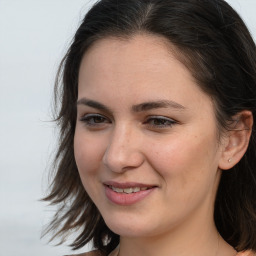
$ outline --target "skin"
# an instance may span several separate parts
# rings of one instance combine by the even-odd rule
[[[219,236],[213,221],[214,201],[221,173],[219,166],[228,160],[224,153],[227,146],[227,140],[219,141],[214,108],[211,98],[202,91],[185,66],[176,59],[163,38],[150,35],[137,35],[128,40],[109,38],[99,40],[88,50],[82,60],[79,73],[77,116],[77,121],[74,142],[75,157],[81,179],[86,191],[98,208],[109,228],[120,235],[120,256],[159,255],[199,256],[212,255],[233,256],[236,252]],[[152,184],[157,187],[144,199],[134,204],[126,206],[114,204],[106,196],[104,183],[108,181],[123,182],[137,182],[145,184]],[[160,101],[172,101],[171,105],[147,109],[136,108],[133,106],[149,102],[158,102]],[[88,100],[102,104],[108,109],[103,109],[95,104],[88,103]]]

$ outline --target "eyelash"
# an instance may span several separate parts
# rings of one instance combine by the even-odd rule
[[[162,116],[151,116],[146,120],[145,124],[149,124],[147,125],[153,128],[166,128],[171,127],[176,124],[178,123],[174,120],[173,119]],[[156,124],[156,121],[160,123]],[[153,124],[151,123],[149,122],[153,122]]]
[[[161,129],[166,128],[172,127],[173,125],[177,124],[177,121],[173,120],[173,119],[162,116],[151,116],[146,119],[146,121],[142,123],[145,125],[146,125],[151,128]],[[96,128],[101,126],[105,124],[111,123],[111,121],[103,115],[99,114],[87,114],[80,118],[80,121],[84,123],[85,125],[93,128],[94,127]]]
[[[103,125],[101,124],[111,123],[111,121],[104,116],[99,114],[88,114],[84,115],[84,116],[80,118],[80,121],[84,123],[86,126],[93,127],[97,127]],[[98,117],[98,121],[97,119]]]

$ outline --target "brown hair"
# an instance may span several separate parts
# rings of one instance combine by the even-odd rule
[[[75,161],[73,143],[76,121],[76,106],[78,86],[78,73],[81,59],[91,45],[96,41],[109,36],[128,38],[137,33],[142,32],[161,36],[166,38],[177,50],[181,60],[189,69],[202,89],[213,98],[216,106],[216,114],[219,130],[228,129],[228,120],[232,120],[232,116],[243,110],[250,110],[255,120],[256,96],[256,49],[252,38],[244,23],[237,13],[224,0],[101,0],[96,3],[86,15],[75,35],[72,43],[60,66],[56,82],[55,93],[56,106],[60,103],[56,121],[60,128],[59,145],[55,160],[53,180],[49,194],[44,200],[60,206],[47,231],[55,231],[54,237],[59,236],[64,237],[70,231],[79,229],[80,234],[71,245],[75,249],[80,248],[92,240],[94,246],[103,252],[108,253],[116,247],[119,242],[119,236],[111,231],[106,225],[98,210],[86,192],[81,182]],[[227,242],[238,250],[252,249],[256,250],[256,151],[255,128],[254,124],[248,149],[241,161],[228,172],[223,172],[219,186],[215,206],[215,222],[219,232]]]

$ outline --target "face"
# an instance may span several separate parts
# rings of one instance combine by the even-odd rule
[[[85,55],[80,66],[77,111],[77,121],[74,141],[75,157],[80,176],[85,189],[98,208],[109,228],[119,235],[128,237],[143,236],[156,236],[186,226],[200,225],[212,218],[214,201],[220,175],[218,169],[222,149],[218,140],[214,108],[210,97],[201,91],[188,70],[174,57],[163,38],[158,37],[139,35],[127,40],[123,40],[112,38],[103,39],[95,43]]]

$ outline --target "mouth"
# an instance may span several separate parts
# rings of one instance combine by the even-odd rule
[[[113,203],[119,205],[126,206],[134,204],[146,198],[155,191],[156,191],[157,186],[153,185],[129,182],[127,183],[107,182],[108,183],[104,183],[106,197]]]
[[[110,185],[106,185],[115,192],[118,193],[122,193],[129,194],[136,193],[138,192],[147,190],[152,188],[154,187],[131,187],[125,188],[115,187]]]

